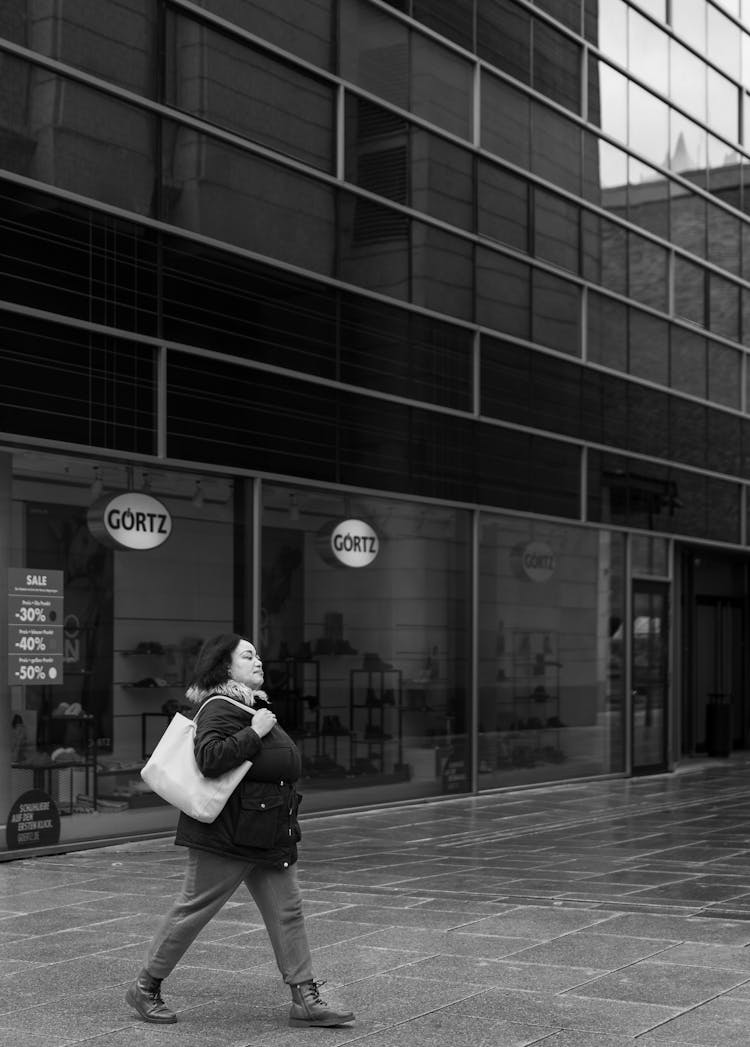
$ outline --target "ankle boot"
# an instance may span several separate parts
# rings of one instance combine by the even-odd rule
[[[354,1020],[354,1014],[346,1011],[338,1011],[334,1009],[321,999],[319,989],[324,982],[317,983],[311,980],[291,987],[293,1001],[290,1012],[289,1025],[293,1027],[335,1027]]]
[[[136,1009],[143,1019],[148,1022],[158,1024],[165,1024],[177,1022],[177,1015],[166,1007],[160,992],[162,979],[153,978],[144,967],[135,981],[126,992],[126,1002]]]

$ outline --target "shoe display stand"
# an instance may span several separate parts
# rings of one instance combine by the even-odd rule
[[[352,770],[356,773],[385,773],[385,746],[393,740],[395,746],[394,768],[403,767],[401,722],[402,714],[402,670],[387,667],[354,669],[350,670],[350,712],[352,732]]]
[[[53,797],[61,814],[73,814],[78,804],[75,783],[76,773],[81,771],[85,795],[89,795],[91,789],[95,794],[97,759],[96,736],[93,717],[85,715],[75,716],[60,715],[40,718],[37,737],[37,750],[24,761],[11,764],[16,769],[31,770],[33,775],[33,787],[47,793]],[[60,773],[66,771],[69,784],[68,795],[63,799],[65,776]]]
[[[175,679],[173,666],[167,667],[170,652],[157,642],[143,642],[133,649],[118,652],[134,664],[133,679],[115,682],[129,690],[157,690],[167,692],[168,696],[174,697],[174,692],[184,693],[184,682],[180,679]]]
[[[320,744],[320,665],[315,659],[289,657],[284,659],[264,661],[266,687],[274,711],[280,723],[303,751],[306,742],[314,740],[317,754]]]
[[[560,745],[562,724],[560,717],[560,672],[562,668],[558,658],[557,635],[554,631],[512,630],[511,672],[508,676],[502,667],[498,672],[501,694],[498,704],[498,726],[505,728],[502,745],[498,754],[498,766],[533,766],[541,762],[560,763],[566,758]]]

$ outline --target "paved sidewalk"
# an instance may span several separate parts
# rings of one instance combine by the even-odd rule
[[[533,1044],[548,1047],[746,1047],[750,1036],[750,762],[724,759],[672,776],[553,786],[367,812],[306,818],[300,866],[318,977],[328,979],[324,994],[351,1005],[359,1018],[351,1028],[296,1030],[287,1027],[288,1002],[254,906],[241,890],[204,932],[162,989],[167,1003],[180,1013],[176,1026],[146,1025],[123,1001],[125,989],[139,967],[145,945],[181,881],[184,853],[167,839],[0,864],[0,1047],[273,1047],[357,1044],[363,1047],[520,1047]]]

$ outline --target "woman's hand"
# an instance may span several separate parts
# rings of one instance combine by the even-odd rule
[[[277,721],[276,716],[268,709],[260,709],[253,715],[252,726],[253,730],[262,738],[271,731]]]

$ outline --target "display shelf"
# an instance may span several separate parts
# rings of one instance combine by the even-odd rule
[[[560,673],[562,666],[559,660],[557,632],[549,630],[514,629],[512,633],[512,645],[510,653],[510,674],[502,667],[498,671],[500,694],[497,705],[497,728],[504,732],[505,738],[498,752],[498,765],[533,766],[538,762],[561,762],[565,757],[560,745],[560,732],[564,725],[560,718]]]
[[[395,753],[394,766],[401,767],[402,760],[402,674],[399,669],[384,666],[379,668],[359,668],[350,670],[350,720],[352,731],[352,748],[357,753],[352,760],[352,773],[357,774],[366,768],[368,772],[385,773],[386,745],[394,743]]]

